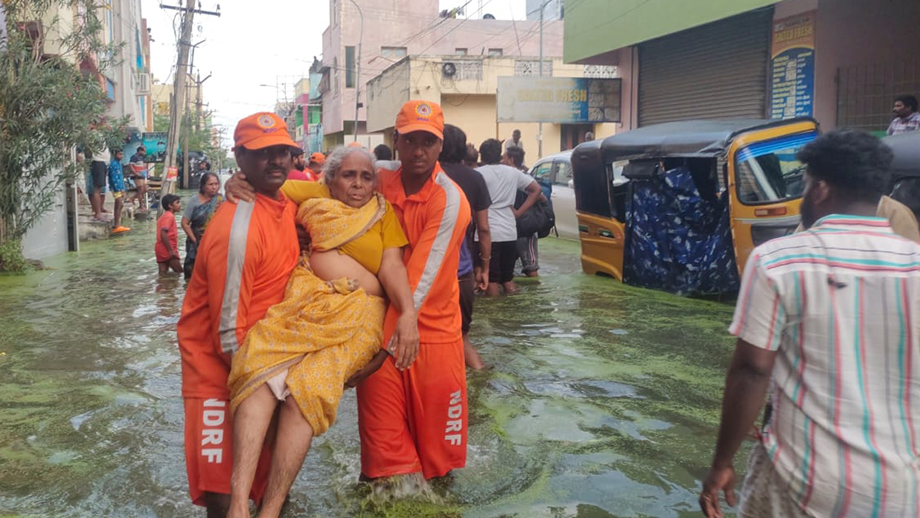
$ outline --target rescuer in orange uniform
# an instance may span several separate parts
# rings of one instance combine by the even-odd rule
[[[194,274],[187,290],[177,331],[182,362],[182,392],[185,403],[185,445],[190,494],[194,504],[208,506],[208,516],[225,516],[229,503],[233,450],[233,434],[227,383],[233,353],[238,349],[250,327],[263,317],[270,306],[282,301],[288,280],[298,261],[299,249],[295,227],[295,207],[279,191],[292,167],[292,150],[297,147],[287,132],[284,121],[273,113],[257,113],[240,121],[234,134],[236,159],[257,193],[253,202],[225,203],[217,210],[199,247]],[[267,441],[261,457],[250,497],[258,503],[265,490],[270,461]],[[289,457],[277,447],[275,452],[279,458]]]
[[[388,359],[379,370],[358,386],[358,401],[362,475],[369,479],[420,472],[427,478],[443,476],[451,470],[465,466],[467,449],[467,396],[457,273],[460,251],[471,216],[469,204],[460,188],[443,172],[437,160],[442,148],[444,117],[439,104],[425,101],[408,101],[397,115],[395,146],[402,165],[398,171],[380,170],[378,189],[393,206],[409,241],[405,260],[418,314],[419,352],[414,364],[406,371],[398,371],[392,359]],[[394,331],[398,314],[391,305],[385,319],[383,344],[387,344]]]

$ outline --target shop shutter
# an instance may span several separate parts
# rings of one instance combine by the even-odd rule
[[[773,9],[762,9],[673,34],[639,45],[639,126],[658,123],[692,119],[737,118],[764,118],[766,110],[768,60]]]

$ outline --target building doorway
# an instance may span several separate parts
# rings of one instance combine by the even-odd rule
[[[594,132],[594,124],[561,124],[561,137],[560,150],[564,151],[572,149],[586,140],[585,135],[589,132]]]

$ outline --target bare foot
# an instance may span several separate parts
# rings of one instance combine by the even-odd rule
[[[236,505],[237,504],[232,504],[226,516],[228,518],[250,518],[250,512],[248,502],[244,504]]]

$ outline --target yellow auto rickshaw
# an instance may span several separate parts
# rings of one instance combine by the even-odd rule
[[[818,123],[809,117],[777,121],[761,120],[719,120],[685,121],[654,125],[579,145],[573,152],[572,161],[582,266],[585,273],[609,275],[629,284],[684,294],[713,294],[735,292],[747,258],[755,246],[773,238],[792,233],[799,223],[799,208],[804,187],[804,168],[794,157],[799,150],[818,135]]]
[[[913,131],[898,135],[890,136],[881,139],[892,151],[894,156],[891,168],[893,187],[891,197],[909,207],[919,219],[920,217],[920,131]]]

